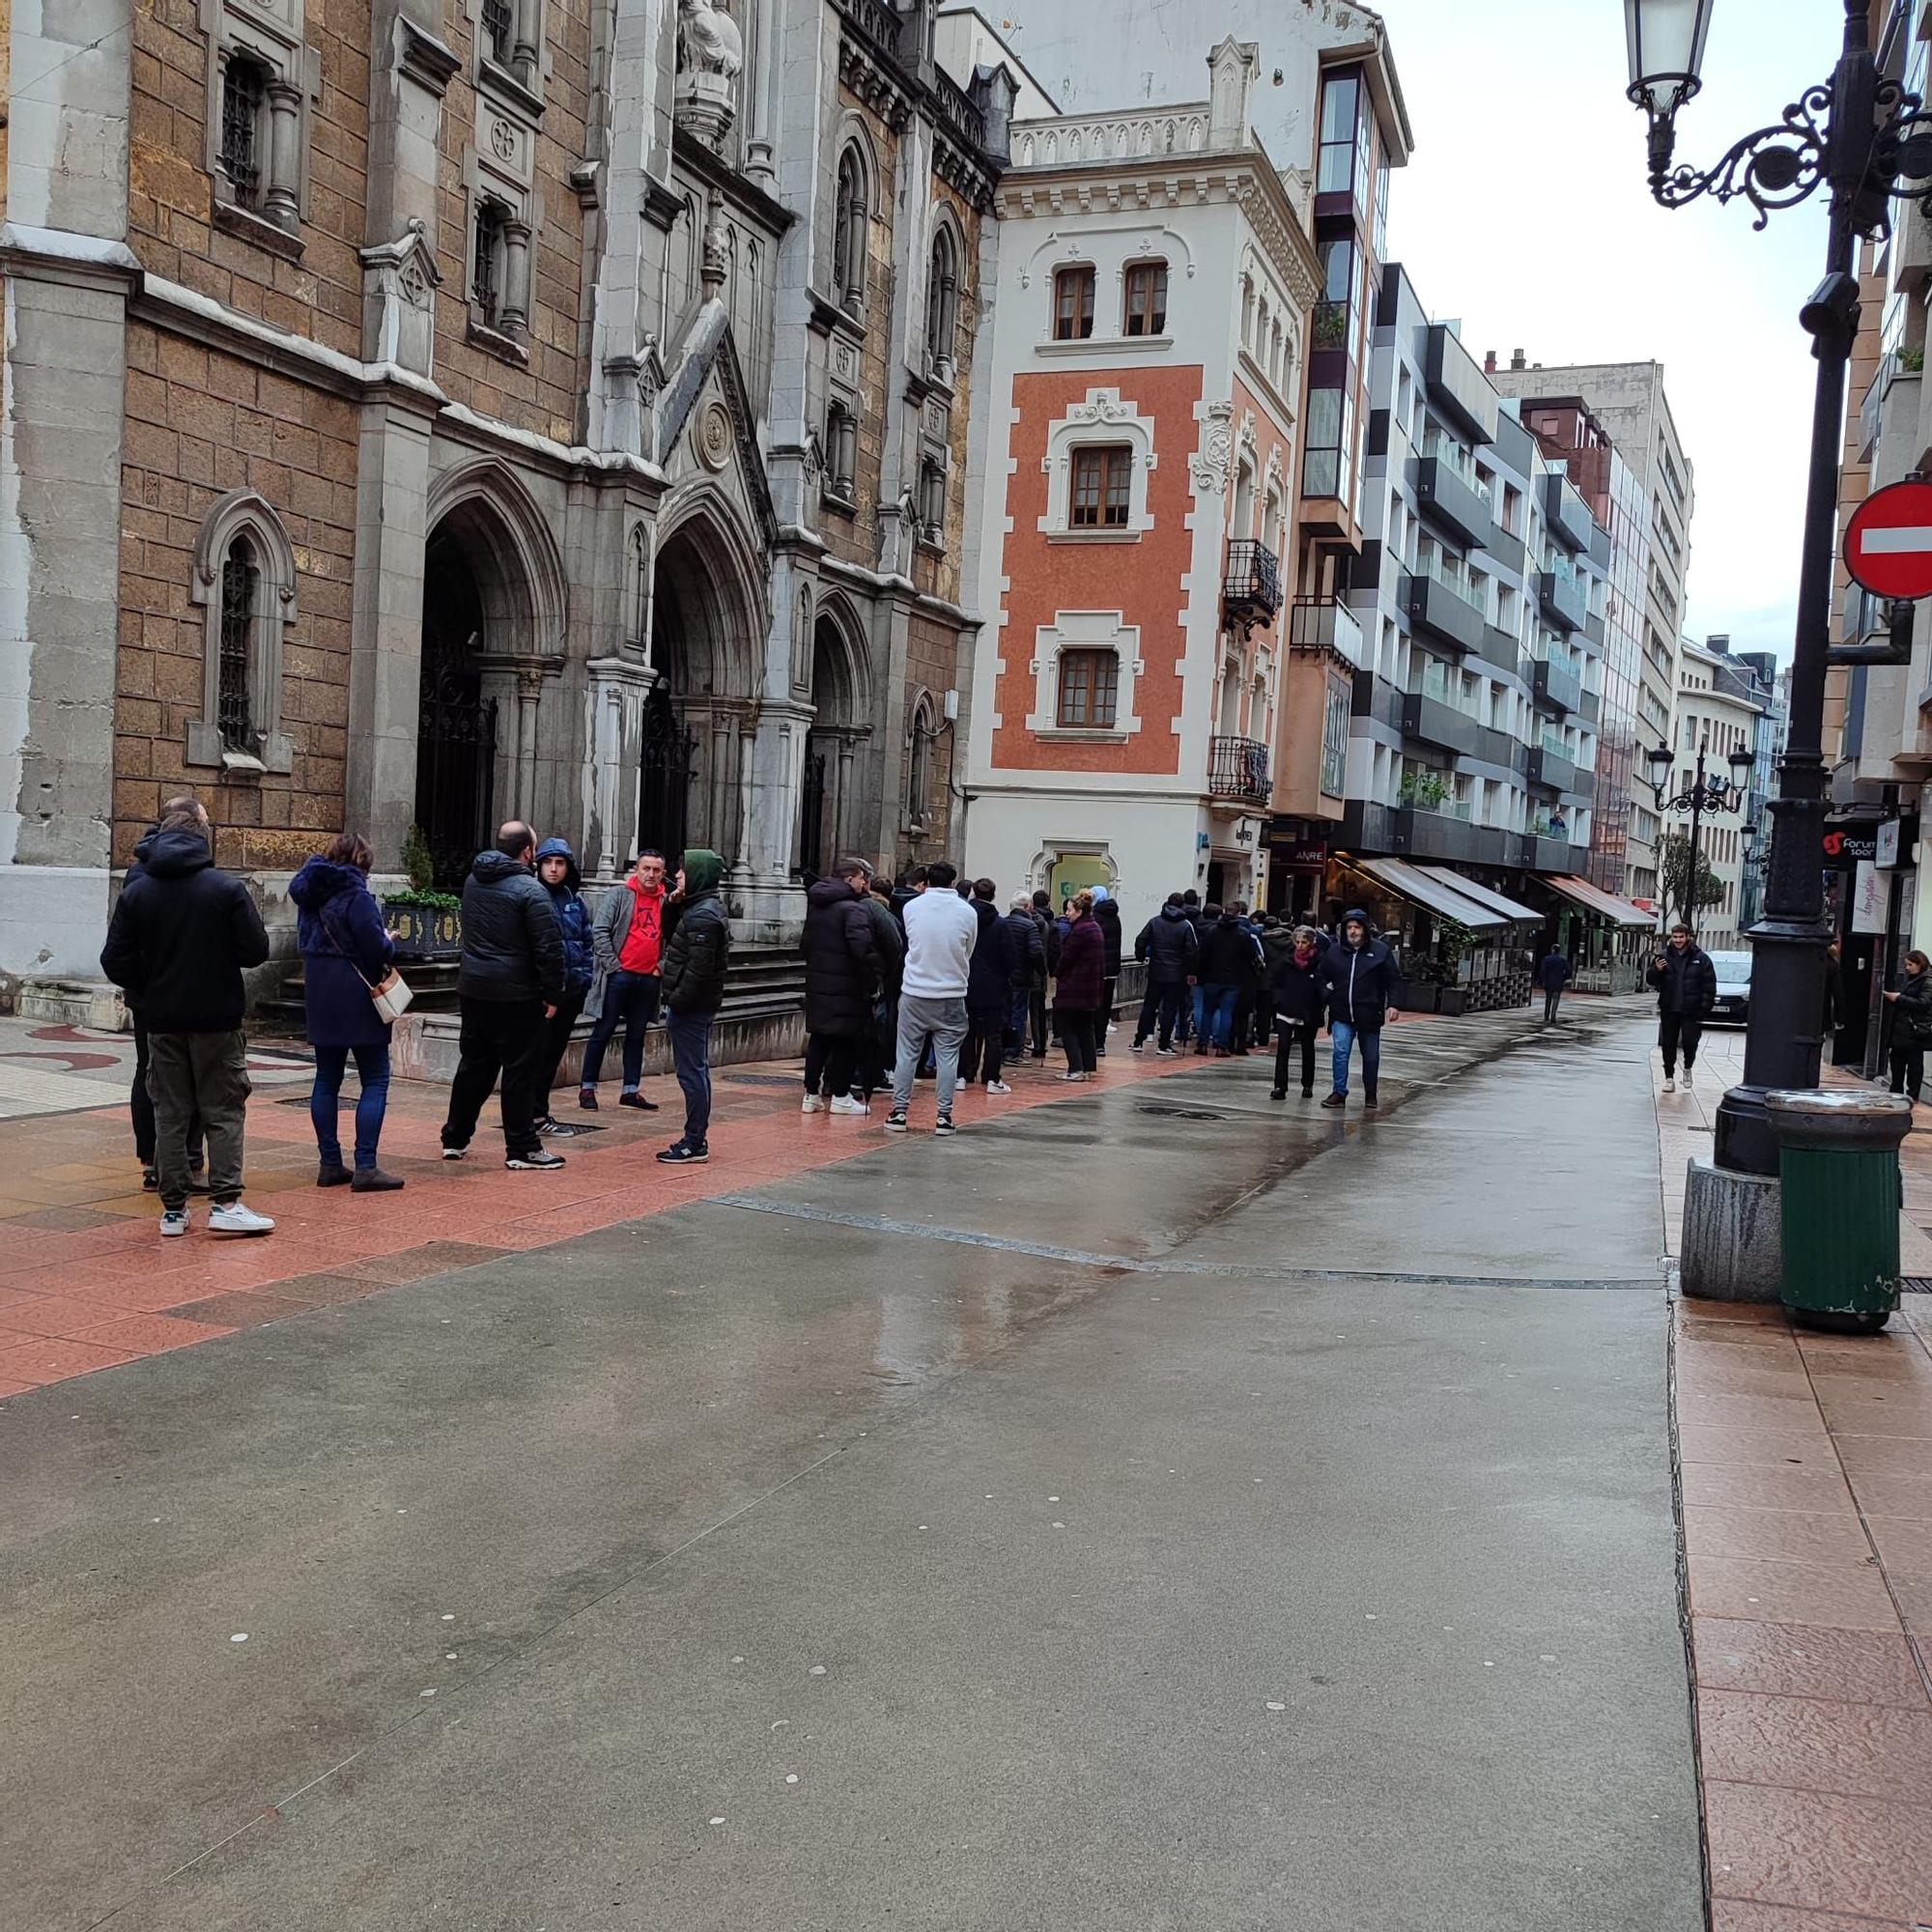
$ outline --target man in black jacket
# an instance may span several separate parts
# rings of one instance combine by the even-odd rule
[[[708,1126],[713,1100],[707,1049],[713,1021],[723,1003],[730,948],[729,919],[721,892],[726,862],[715,851],[693,847],[685,852],[677,882],[678,922],[664,960],[662,985],[675,1071],[686,1104],[685,1126],[680,1139],[657,1153],[657,1161],[669,1166],[708,1161]]]
[[[1692,1089],[1694,1061],[1705,1019],[1715,1005],[1717,994],[1716,971],[1708,955],[1695,944],[1688,924],[1681,921],[1672,927],[1666,951],[1655,956],[1645,978],[1658,990],[1660,1020],[1659,1043],[1663,1062],[1662,1092],[1674,1092],[1676,1061],[1682,1047],[1685,1089]]]
[[[1057,970],[1062,934],[1053,919],[1050,895],[1044,889],[1036,889],[1032,895],[1033,915],[1042,942],[1045,972],[1036,982],[1031,999],[1032,1056],[1037,1062],[1047,1058],[1050,1035],[1047,992],[1047,981]]]
[[[242,1021],[246,1001],[242,970],[265,963],[270,944],[259,913],[243,883],[214,867],[205,814],[198,806],[167,813],[145,846],[142,870],[128,879],[113,915],[100,961],[105,977],[124,988],[140,1012],[149,1039],[148,1084],[156,1115],[156,1161],[163,1212],[159,1232],[169,1237],[188,1232],[188,1132],[197,1113],[207,1139],[212,1233],[266,1236],[275,1224],[242,1202],[246,1100],[250,1091]]]
[[[1174,1037],[1188,997],[1188,981],[1196,971],[1200,948],[1193,922],[1187,917],[1180,893],[1171,893],[1157,914],[1147,923],[1134,943],[1134,956],[1148,965],[1147,986],[1131,1050],[1139,1054],[1158,1027],[1157,1053],[1162,1057],[1175,1057]]]
[[[546,1024],[565,995],[566,966],[561,926],[549,895],[533,873],[536,838],[529,825],[515,820],[502,826],[496,845],[476,855],[462,894],[463,946],[458,985],[461,1020],[459,1063],[440,1137],[444,1159],[464,1158],[482,1107],[501,1072],[500,1108],[507,1168],[550,1172],[565,1165],[563,1158],[544,1148],[537,1131],[539,1079],[546,1057]]]
[[[980,927],[970,961],[966,999],[968,1031],[960,1051],[959,1079],[967,1087],[983,1078],[988,1094],[1005,1094],[1012,1090],[1003,1079],[1005,1039],[1011,1005],[1011,988],[1015,960],[1014,943],[1007,923],[996,910],[996,883],[988,877],[973,881],[971,902]]]
[[[1353,908],[1343,915],[1341,937],[1321,957],[1316,976],[1327,1007],[1332,1043],[1332,1092],[1321,1104],[1330,1109],[1346,1106],[1350,1054],[1360,1039],[1365,1107],[1378,1107],[1381,1031],[1385,1021],[1397,1017],[1390,1001],[1399,969],[1388,946],[1370,932],[1366,912]]]
[[[868,1110],[859,1091],[858,1067],[861,1043],[873,1023],[882,969],[874,925],[865,902],[869,899],[869,869],[862,860],[840,860],[832,875],[816,879],[810,889],[800,948],[806,966],[805,1008],[807,1042],[803,1113],[824,1112],[828,1094],[833,1113],[863,1114]]]
[[[1247,926],[1239,901],[1225,912],[1217,905],[1208,904],[1203,917],[1197,972],[1202,993],[1196,1053],[1207,1053],[1210,1046],[1217,1057],[1225,1057],[1237,1049],[1233,1031],[1244,993],[1249,999],[1259,980],[1261,961],[1260,943]],[[1238,1051],[1246,1053],[1245,1041],[1238,1043]]]
[[[1095,1055],[1104,1058],[1107,1052],[1106,1037],[1112,1027],[1117,983],[1122,971],[1123,949],[1123,931],[1119,905],[1107,886],[1094,887],[1094,918],[1100,927],[1103,941],[1105,976],[1102,994],[1102,1007],[1095,1023]]]

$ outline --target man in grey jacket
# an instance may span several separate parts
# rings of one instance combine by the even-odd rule
[[[646,1030],[657,1015],[661,990],[660,968],[668,933],[667,864],[661,851],[642,850],[623,885],[604,895],[594,921],[592,936],[599,977],[590,1004],[598,1016],[584,1049],[579,1091],[579,1108],[595,1111],[604,1052],[620,1024],[624,1030],[620,1106],[654,1112],[658,1104],[640,1094]]]
[[[444,1159],[464,1158],[484,1102],[502,1074],[501,1114],[508,1169],[553,1171],[565,1165],[562,1157],[545,1149],[537,1133],[538,1079],[545,1053],[545,1026],[564,995],[566,973],[562,932],[550,895],[532,872],[536,838],[529,825],[514,820],[501,827],[496,846],[477,854],[463,892],[463,947],[458,984],[461,1024],[459,1064],[440,1138]]]

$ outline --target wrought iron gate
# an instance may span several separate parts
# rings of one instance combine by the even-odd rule
[[[474,854],[494,838],[494,789],[497,706],[495,698],[485,699],[474,661],[476,634],[464,637],[432,622],[425,627],[419,699],[415,820],[427,840],[437,889],[460,891]]]
[[[826,866],[824,828],[828,755],[808,737],[800,807],[800,869],[804,874],[822,875]]]
[[[642,724],[638,849],[657,849],[665,855],[668,868],[674,874],[685,849],[689,824],[691,785],[696,775],[696,736],[687,731],[664,684],[660,682],[646,701]]]

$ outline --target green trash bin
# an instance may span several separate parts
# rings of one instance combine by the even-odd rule
[[[1899,1217],[1903,1196],[1897,1149],[1912,1126],[1912,1107],[1904,1097],[1857,1089],[1840,1091],[1775,1091],[1765,1096],[1780,1161],[1782,1305],[1804,1325],[1849,1333],[1877,1333],[1898,1306],[1900,1266]]]

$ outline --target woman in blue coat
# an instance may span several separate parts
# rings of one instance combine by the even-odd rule
[[[298,943],[303,962],[307,1038],[315,1049],[316,1074],[310,1105],[320,1154],[318,1186],[351,1185],[354,1191],[394,1191],[405,1181],[381,1170],[377,1158],[390,1078],[390,1025],[376,1011],[371,990],[386,974],[395,950],[367,881],[373,853],[363,838],[344,832],[320,856],[308,859],[288,888],[298,912]],[[358,1074],[354,1172],[344,1166],[338,1132],[339,1095],[347,1062],[353,1054]]]

